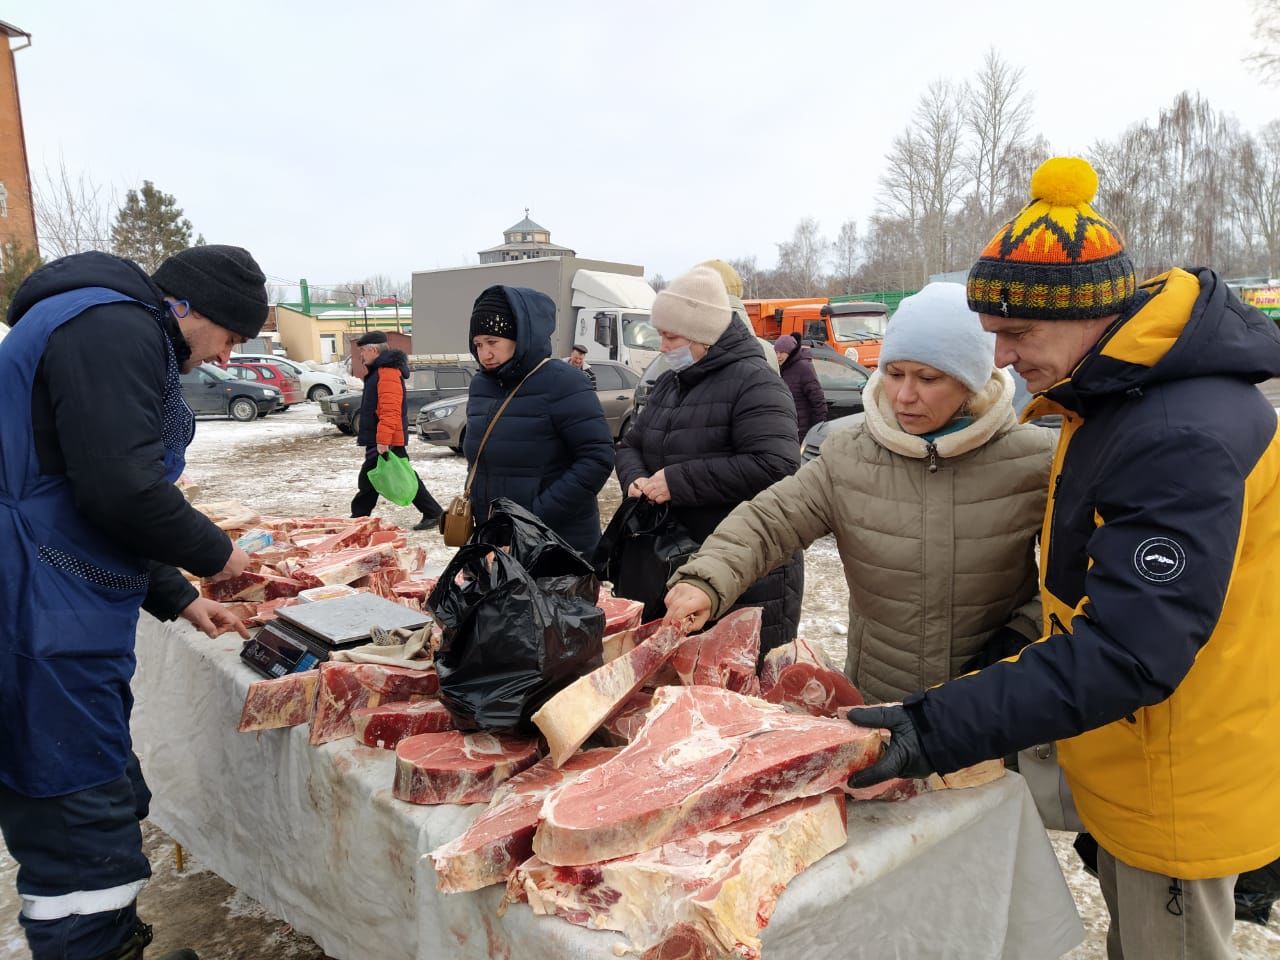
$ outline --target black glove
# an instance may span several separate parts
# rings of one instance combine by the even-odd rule
[[[934,772],[934,768],[925,751],[915,724],[901,704],[869,707],[852,707],[847,714],[847,719],[855,725],[874,728],[887,728],[892,736],[879,760],[871,766],[854,774],[847,783],[851,788],[865,788],[896,777],[923,778]]]

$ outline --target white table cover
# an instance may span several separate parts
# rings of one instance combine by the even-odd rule
[[[364,747],[349,739],[313,748],[305,727],[243,735],[236,730],[247,687],[257,676],[237,658],[241,641],[233,635],[211,640],[184,624],[163,624],[143,615],[138,631],[134,744],[154,796],[150,818],[216,873],[310,937],[337,960],[482,960],[493,957],[529,960],[613,957],[620,934],[586,930],[515,904],[499,919],[500,887],[449,897],[436,892],[429,851],[458,835],[483,806],[413,806],[391,798],[394,752]],[[929,958],[1035,960],[1060,956],[1083,940],[1082,925],[1026,786],[1015,774],[981,788],[930,794],[904,802],[849,804],[849,843],[801,874],[785,890],[764,936],[764,960]]]

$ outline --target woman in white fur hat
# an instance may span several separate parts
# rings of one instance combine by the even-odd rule
[[[767,363],[754,335],[733,311],[721,274],[703,264],[682,275],[656,296],[651,313],[652,324],[660,333],[668,368],[655,384],[640,415],[616,451],[617,473],[624,495],[670,504],[670,514],[700,543],[732,509],[797,470],[799,464],[795,407],[788,388]],[[803,589],[803,554],[796,549],[742,583],[734,598],[739,606],[763,606],[762,651],[795,638]],[[650,596],[633,597],[645,602],[648,617],[662,616],[665,588],[660,587]]]
[[[865,411],[851,428],[835,432],[823,445],[820,456],[731,513],[678,573],[678,581],[666,598],[669,619],[691,617],[693,628],[726,610],[758,575],[830,532],[835,535],[850,593],[846,673],[870,701],[892,701],[1018,649],[1040,635],[1035,542],[1044,513],[1047,480],[1055,435],[1040,426],[1018,425],[1012,403],[1014,384],[1008,372],[994,368],[994,341],[967,306],[963,284],[934,283],[903,301],[888,328],[878,369],[864,390]]]

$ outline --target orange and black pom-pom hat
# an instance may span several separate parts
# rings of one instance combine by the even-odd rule
[[[1078,320],[1108,316],[1124,311],[1136,293],[1136,276],[1119,230],[1090,206],[1098,187],[1098,176],[1086,160],[1076,157],[1058,157],[1047,160],[1033,174],[1030,185],[1031,201],[996,233],[968,274],[967,295],[970,309],[981,314],[1037,320]]]

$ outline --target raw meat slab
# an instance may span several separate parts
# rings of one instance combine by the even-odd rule
[[[762,692],[767,695],[771,688],[777,684],[781,671],[795,663],[806,663],[838,672],[839,669],[820,648],[798,636],[795,640],[769,651],[765,656],[759,672]]]
[[[449,731],[455,729],[451,715],[441,702],[435,700],[422,700],[414,702],[397,702],[356,709],[351,714],[356,739],[364,745],[385,749],[394,749],[399,742],[411,736],[429,733]]]
[[[558,766],[574,753],[600,725],[664,663],[681,643],[684,634],[675,627],[659,626],[652,635],[626,654],[577,679],[550,699],[531,718],[547,740],[553,762]]]
[[[355,729],[351,715],[354,710],[390,702],[407,701],[435,695],[439,689],[439,680],[434,670],[420,670],[375,664],[363,664],[331,661],[321,664],[319,685],[310,733],[310,743],[319,744],[355,735]]]
[[[319,675],[319,670],[308,670],[276,678],[256,681],[250,684],[238,728],[239,733],[283,728],[299,725],[311,719]]]
[[[597,603],[603,610],[605,614],[605,625],[604,634],[607,635],[634,628],[640,625],[644,607],[642,602],[634,600],[601,595]]]
[[[872,764],[882,752],[881,731],[856,727],[846,721],[795,715],[769,703],[714,687],[659,687],[647,723],[617,757],[548,796],[534,843],[535,854],[554,865],[579,865],[626,856],[740,820],[792,799],[819,794],[843,786],[851,774]]]
[[[551,790],[575,779],[582,773],[599,765],[615,755],[618,748],[602,748],[576,753],[559,769],[547,757],[513,777],[497,788],[487,810],[459,837],[430,853],[437,875],[437,888],[447,893],[466,892],[506,881],[514,869],[532,855],[532,840],[544,798]]]
[[[686,685],[706,684],[716,686],[753,696],[759,696],[760,686],[756,671],[759,656],[762,610],[758,607],[749,607],[729,614],[709,629],[685,640],[672,657],[672,663],[682,683]]]
[[[778,676],[777,681],[763,697],[769,702],[779,704],[792,712],[824,717],[843,717],[848,708],[863,705],[864,701],[860,693],[842,672],[807,663],[796,663],[784,668]]]
[[[508,885],[508,899],[526,899],[536,914],[557,916],[579,925],[625,933],[639,952],[667,946],[654,955],[760,958],[760,933],[770,919],[780,893],[794,876],[847,841],[844,799],[837,792],[790,801],[739,821],[624,858],[574,867],[552,866],[535,857],[518,866]],[[698,953],[699,939],[707,952]],[[685,953],[671,950],[680,944]]]
[[[899,801],[937,790],[971,788],[997,780],[1004,776],[1006,769],[1001,760],[988,760],[946,775],[932,774],[923,779],[905,778],[896,778],[865,788],[844,788],[844,792],[853,800]]]
[[[647,720],[648,714],[653,705],[652,691],[640,690],[628,697],[601,727],[598,733],[608,744],[615,746],[624,746],[632,741]]]
[[[498,785],[538,761],[539,749],[537,741],[484,733],[465,734],[456,731],[422,734],[401,741],[396,747],[396,767],[393,797],[415,804],[488,803]]]

